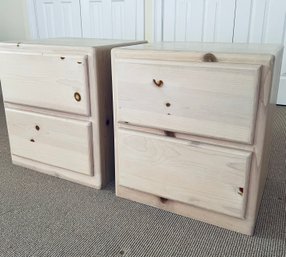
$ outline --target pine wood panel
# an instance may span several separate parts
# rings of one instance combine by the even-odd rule
[[[6,108],[6,115],[11,151],[12,154],[54,166],[70,170],[91,176],[93,172],[92,158],[91,133],[91,123],[87,122],[49,116],[34,113],[15,110]]]
[[[122,150],[118,151],[119,185],[124,186],[163,197],[168,199],[175,200],[241,218],[244,218],[245,210],[245,204],[247,192],[248,176],[251,160],[251,153],[249,152],[214,146],[202,143],[149,135],[147,134],[123,130],[118,130],[118,147]]]
[[[29,91],[21,84],[17,90],[11,90],[8,83],[2,83],[5,109],[34,114],[38,117],[45,117],[43,124],[51,122],[52,136],[63,135],[59,140],[62,144],[62,148],[51,150],[54,144],[55,149],[58,145],[56,141],[51,139],[52,146],[47,146],[47,150],[52,152],[51,156],[44,156],[39,153],[31,154],[30,146],[22,137],[16,145],[21,145],[23,140],[29,152],[17,148],[18,154],[11,151],[12,163],[54,176],[99,189],[105,186],[114,176],[113,132],[112,113],[112,100],[111,65],[110,51],[113,47],[144,43],[143,41],[105,40],[73,38],[54,38],[45,40],[0,43],[0,55],[3,60],[10,61],[10,71],[1,61],[0,66],[0,79],[6,73],[14,79],[19,73],[23,73],[30,81],[35,82]],[[19,131],[20,136],[30,136],[31,131],[39,136],[34,124],[31,128],[29,124],[30,131],[26,133]],[[75,102],[73,89],[77,89],[81,96],[81,102]],[[12,99],[16,96],[21,98],[21,102],[13,100],[7,101],[6,90]],[[65,146],[70,146],[74,143],[79,145],[79,149],[70,147],[65,153]],[[53,97],[52,85],[59,97]],[[53,131],[54,126],[61,126],[57,131]],[[59,152],[64,154],[56,158],[55,154]],[[64,77],[64,79],[59,79],[59,72]],[[19,125],[24,122],[19,116]],[[42,84],[36,84],[40,77]],[[23,85],[31,86],[27,81]],[[8,60],[7,56],[16,60]],[[84,110],[88,110],[88,114],[84,114]],[[87,108],[79,106],[86,104]],[[40,67],[42,72],[37,73]],[[23,69],[21,72],[15,68]],[[50,133],[46,133],[47,138]],[[65,100],[59,99],[63,97]]]
[[[271,135],[272,125],[278,89],[282,60],[283,48],[278,45],[236,44],[201,43],[171,42],[151,44],[115,49],[113,51],[113,89],[115,122],[115,145],[116,177],[116,194],[118,196],[166,210],[175,213],[200,220],[212,224],[249,235],[253,235],[268,169],[268,163],[270,155]],[[118,107],[118,99],[119,89],[116,82],[117,72],[116,65],[121,61],[126,59],[138,61],[138,59],[142,62],[151,60],[155,62],[202,62],[205,54],[210,52],[216,55],[219,64],[250,64],[261,65],[260,74],[259,91],[257,91],[258,105],[255,121],[253,144],[249,144],[238,142],[224,140],[168,130],[164,130],[157,128],[151,128],[142,122],[143,126],[130,123],[118,123],[118,116],[120,110]],[[122,151],[127,154],[125,145],[119,144],[120,140],[120,132],[122,128],[143,133],[148,139],[164,135],[169,143],[171,137],[182,140],[193,141],[197,142],[197,145],[210,144],[216,147],[233,148],[252,153],[249,176],[248,185],[246,190],[247,194],[247,199],[245,207],[245,218],[243,219],[232,216],[184,202],[180,198],[179,200],[167,199],[158,194],[141,191],[135,188],[124,186],[120,184],[120,172],[128,171],[128,165],[124,170],[120,169],[120,154]],[[147,165],[151,158],[143,164]],[[161,181],[164,185],[165,178]],[[155,148],[161,146],[156,144]],[[141,160],[139,155],[137,160]],[[214,167],[217,163],[213,162]],[[166,150],[170,148],[164,147]]]
[[[0,75],[3,91],[4,101],[9,102],[62,111],[75,113],[85,115],[89,115],[90,111],[89,106],[89,85],[87,69],[88,69],[87,56],[83,55],[30,54],[26,53],[17,54],[13,53],[1,53]],[[79,93],[81,97],[81,101],[77,101],[74,97],[74,93]]]
[[[117,120],[121,122],[129,122],[135,124],[175,131],[248,143],[252,143],[260,79],[260,65],[250,65],[206,63],[190,63],[170,62],[143,60],[117,60],[115,82],[118,89],[117,101],[118,113]],[[152,79],[164,81],[161,87],[156,86]]]

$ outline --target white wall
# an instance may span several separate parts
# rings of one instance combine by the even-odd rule
[[[29,34],[28,21],[26,6],[26,0],[0,0],[0,41],[17,40],[25,39],[29,38]]]

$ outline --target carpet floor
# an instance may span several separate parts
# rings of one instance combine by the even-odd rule
[[[89,188],[23,168],[12,165],[10,157],[8,139],[2,103],[0,98],[0,257],[82,257],[114,257],[118,256],[133,257],[186,257],[190,256],[199,257],[215,256],[238,257],[286,257],[286,107],[278,107],[275,116],[274,137],[268,178],[256,227],[255,235],[251,237],[239,234],[197,221],[116,197],[113,184],[100,191]]]

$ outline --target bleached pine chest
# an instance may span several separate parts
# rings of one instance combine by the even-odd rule
[[[113,139],[111,77],[111,69],[110,52],[112,47],[140,43],[129,41],[82,39],[56,39],[50,40],[15,43],[0,43],[0,77],[2,86],[12,159],[13,163],[52,175],[96,188],[100,188],[106,184],[113,175]]]
[[[253,233],[267,172],[271,140],[271,131],[273,112],[276,101],[282,54],[282,47],[270,45],[179,43],[159,43],[119,48],[112,50],[113,88],[115,137],[116,177],[116,195],[123,197],[243,233],[248,234]]]

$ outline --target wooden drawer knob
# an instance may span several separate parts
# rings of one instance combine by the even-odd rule
[[[74,97],[77,102],[80,102],[81,100],[81,96],[77,91],[75,94],[74,92]]]
[[[153,79],[153,83],[158,87],[162,87],[164,83],[162,80],[156,81],[158,80]]]
[[[211,53],[208,53],[203,56],[203,61],[206,62],[217,62],[218,61],[215,55]]]

